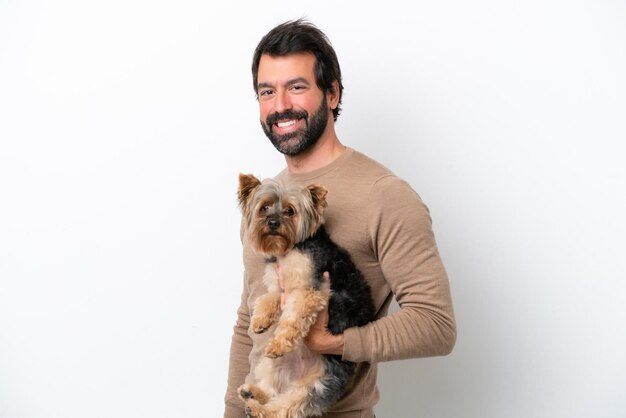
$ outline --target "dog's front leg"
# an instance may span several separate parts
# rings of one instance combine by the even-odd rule
[[[276,322],[280,314],[280,289],[278,283],[278,274],[276,269],[277,265],[274,263],[268,263],[266,266],[263,280],[267,288],[268,292],[260,297],[256,300],[250,327],[253,332],[258,333],[264,332]]]
[[[294,350],[298,342],[302,340],[308,333],[311,326],[315,323],[318,313],[326,307],[328,303],[330,292],[330,285],[325,283],[319,291],[312,288],[298,289],[293,289],[290,293],[274,334],[274,338],[270,340],[266,348],[265,355],[270,358],[276,358]]]
[[[253,315],[251,319],[251,330],[256,333],[262,333],[267,330],[270,326],[276,322],[280,313],[280,292],[270,292],[261,296],[256,300]]]

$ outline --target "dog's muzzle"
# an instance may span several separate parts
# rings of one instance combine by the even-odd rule
[[[267,225],[271,232],[272,231],[276,231],[280,226],[280,222],[279,220],[274,218],[270,218],[267,222]]]

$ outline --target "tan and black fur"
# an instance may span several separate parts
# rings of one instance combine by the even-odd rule
[[[341,356],[321,355],[311,352],[303,342],[319,312],[328,307],[329,313],[328,330],[333,334],[339,334],[349,327],[363,325],[373,320],[374,312],[370,289],[346,251],[333,242],[325,231],[323,214],[326,207],[326,189],[315,184],[305,187],[284,187],[281,183],[271,179],[261,181],[254,176],[240,174],[238,196],[243,215],[246,232],[255,251],[265,256],[267,261],[264,277],[267,292],[256,300],[250,326],[252,332],[263,333],[276,323],[273,334],[264,350],[265,356],[254,369],[255,382],[249,382],[239,387],[239,396],[245,404],[247,416],[257,418],[302,418],[320,416],[342,396],[354,370],[354,363],[342,360]],[[288,298],[281,310],[281,291],[288,291]],[[277,268],[279,264],[284,290],[279,287]],[[325,271],[329,273],[330,283],[322,277]]]

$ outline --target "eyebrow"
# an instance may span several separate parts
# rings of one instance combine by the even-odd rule
[[[296,77],[296,78],[288,80],[285,84],[285,86],[290,86],[299,83],[303,83],[307,85],[310,85],[309,81],[306,78],[302,77]],[[258,84],[257,89],[267,88],[271,88],[275,86],[274,85],[270,83],[263,82]]]

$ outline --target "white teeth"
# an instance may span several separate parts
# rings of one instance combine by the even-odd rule
[[[278,122],[277,125],[278,127],[282,128],[290,126],[296,123],[296,121],[294,120],[291,120],[283,122]]]

